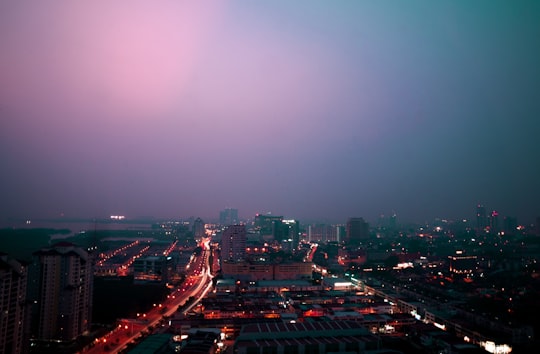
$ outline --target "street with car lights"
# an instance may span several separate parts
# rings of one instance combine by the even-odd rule
[[[136,318],[127,318],[119,319],[116,326],[113,330],[98,338],[88,347],[82,352],[95,354],[104,352],[117,353],[127,349],[129,344],[136,341],[147,334],[151,333],[161,326],[168,326],[167,320],[174,316],[180,316],[185,315],[193,309],[212,287],[212,277],[209,264],[209,253],[211,252],[208,243],[208,239],[200,244],[202,251],[194,254],[186,268],[186,276],[184,281],[176,287],[172,288],[166,299],[160,303],[153,303],[151,309],[145,313],[137,313]]]

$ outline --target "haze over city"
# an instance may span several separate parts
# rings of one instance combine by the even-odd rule
[[[537,141],[540,128],[540,3],[536,1],[369,2],[275,1],[269,3],[243,1],[197,2],[4,2],[0,2],[0,195],[0,223],[10,218],[87,217],[113,215],[170,217],[189,216],[215,217],[223,207],[237,207],[243,217],[269,211],[298,218],[341,220],[357,215],[373,221],[379,214],[397,213],[402,220],[421,221],[436,217],[473,217],[478,202],[528,223],[540,215],[540,148]]]

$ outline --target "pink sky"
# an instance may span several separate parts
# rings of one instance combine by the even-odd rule
[[[373,216],[396,209],[409,217],[445,213],[445,206],[429,199],[436,195],[445,200],[455,216],[480,202],[517,214],[532,216],[540,199],[529,193],[540,172],[533,168],[520,175],[508,173],[491,182],[500,160],[488,152],[496,150],[519,165],[540,154],[529,142],[536,126],[538,67],[538,6],[527,4],[510,8],[500,2],[487,9],[461,4],[400,5],[279,1],[261,4],[244,1],[192,2],[117,1],[113,2],[7,1],[0,3],[0,156],[5,172],[0,179],[0,189],[5,201],[0,217],[65,214],[82,216],[116,214],[168,216],[213,216],[224,206],[238,207],[245,216],[267,211],[299,217]],[[500,148],[495,137],[502,134],[514,143]],[[466,170],[479,178],[469,178],[454,171]],[[525,200],[513,197],[520,194],[530,196]]]

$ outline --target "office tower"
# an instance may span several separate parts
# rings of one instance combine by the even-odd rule
[[[369,237],[369,226],[367,222],[365,222],[363,218],[359,217],[355,217],[353,218],[349,218],[347,222],[346,229],[346,242],[350,244],[357,244],[368,239]]]
[[[345,240],[346,238],[346,227],[343,225],[337,225],[336,228],[336,240],[337,242],[341,242]]]
[[[34,338],[42,340],[51,340],[70,341],[90,330],[92,307],[93,275],[92,257],[87,251],[68,242],[60,242],[48,248],[41,249],[33,254],[33,262],[29,271],[29,297],[34,303],[32,310],[32,330]]]
[[[326,240],[326,225],[308,225],[307,231],[308,241],[311,242],[325,242]]]
[[[258,230],[261,235],[272,235],[276,240],[281,241],[282,239],[282,231],[281,226],[283,218],[282,216],[279,216],[256,214],[254,222],[255,229]]]
[[[516,232],[518,226],[517,219],[513,217],[508,216],[504,218],[504,224],[503,226],[505,235],[514,235]]]
[[[487,220],[486,210],[484,206],[480,204],[477,205],[476,216],[476,226],[477,232],[483,232],[488,225]]]
[[[22,264],[0,252],[0,349],[0,353],[15,354],[26,352],[27,348],[23,340],[25,320],[27,277],[27,270]]]
[[[204,221],[200,218],[195,219],[195,220],[193,224],[192,230],[195,239],[200,239],[206,235],[205,229],[205,225]]]
[[[397,215],[394,211],[390,217],[389,216],[388,228],[391,230],[396,230],[397,228]]]
[[[489,219],[489,225],[490,233],[494,234],[498,234],[500,230],[499,229],[499,220],[498,216],[499,216],[498,212],[494,210],[494,212],[493,210]]]
[[[299,240],[300,226],[298,221],[296,220],[291,219],[287,220],[283,220],[281,224],[282,234],[282,239],[290,240],[291,243],[292,241],[292,248],[293,250],[297,248],[299,244]]]
[[[245,259],[246,245],[246,229],[244,225],[232,225],[227,227],[222,234],[221,255],[222,260],[231,260],[236,261]]]
[[[378,224],[377,222],[377,227],[380,228],[386,229],[391,231],[395,231],[397,228],[397,214],[394,212],[388,216],[381,214],[379,217]]]
[[[330,225],[324,224],[320,224],[316,225],[308,225],[308,238],[309,242],[339,242],[339,233],[340,229],[339,226]]]
[[[239,224],[238,215],[238,209],[227,208],[221,211],[220,212],[220,224],[224,226]]]

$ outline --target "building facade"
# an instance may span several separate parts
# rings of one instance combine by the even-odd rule
[[[300,226],[298,221],[293,219],[282,220],[280,227],[281,229],[281,240],[287,240],[290,245],[290,249],[287,251],[294,252],[298,248],[300,236]]]
[[[339,226],[330,225],[324,224],[319,224],[315,225],[308,225],[308,242],[320,242],[324,243],[329,242],[341,242],[340,235],[340,230]]]
[[[262,262],[258,263],[238,262],[222,262],[222,272],[224,277],[237,279],[245,281],[272,280],[283,280],[306,279],[311,279],[313,264],[310,262],[286,262],[274,264]]]
[[[368,239],[369,237],[369,226],[367,222],[365,222],[363,218],[359,217],[355,217],[353,218],[349,218],[347,222],[346,229],[346,242],[350,244],[357,244]]]
[[[478,233],[483,232],[488,225],[488,221],[486,212],[486,208],[482,205],[478,203],[476,210],[476,229]]]
[[[221,211],[220,212],[220,224],[224,226],[234,225],[239,223],[238,213],[238,209],[228,208],[225,209]]]
[[[134,281],[139,282],[149,282],[166,283],[169,279],[172,272],[172,258],[168,256],[149,256],[145,257],[138,257],[133,263],[133,269]]]
[[[235,342],[233,351],[238,354],[273,353],[277,354],[296,353],[364,353],[369,350],[377,349],[377,340],[362,324],[351,321],[320,321],[322,322],[284,323],[277,324],[266,323],[249,324],[243,327]]]
[[[275,239],[279,241],[281,240],[281,230],[280,226],[281,226],[283,220],[283,216],[277,216],[266,214],[267,215],[260,214],[256,214],[254,221],[255,230],[262,235],[271,235]]]
[[[204,221],[200,218],[196,218],[194,221],[192,229],[193,234],[195,239],[200,239],[206,235],[205,225]]]
[[[69,341],[74,339],[90,330],[92,309],[93,271],[92,257],[87,251],[68,242],[60,242],[49,248],[42,249],[34,253],[30,273],[29,295],[34,304],[32,308],[32,332],[33,338],[41,340],[52,340]]]
[[[27,351],[24,339],[24,331],[26,307],[27,269],[20,263],[4,254],[0,254],[0,349],[0,353],[13,354],[23,353]]]
[[[229,260],[233,261],[244,260],[246,255],[246,244],[247,234],[246,229],[244,225],[231,225],[224,230],[222,235],[221,246],[221,256],[222,260]]]

